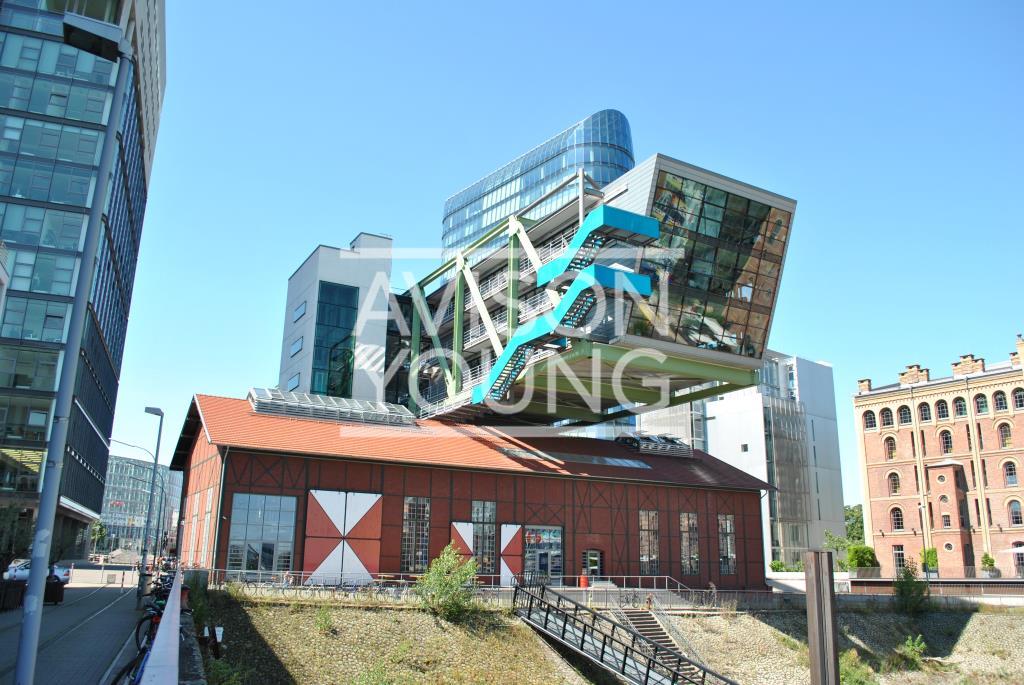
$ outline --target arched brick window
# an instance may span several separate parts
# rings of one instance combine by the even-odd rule
[[[988,398],[983,394],[977,394],[974,399],[976,413],[981,414],[987,414],[989,410],[988,403]]]
[[[1022,513],[1022,509],[1020,501],[1014,500],[1009,503],[1008,509],[1010,526],[1024,526],[1024,513]]]
[[[881,426],[886,427],[891,427],[893,424],[893,416],[892,412],[889,408],[885,408],[881,410],[880,415]]]
[[[900,425],[906,425],[911,424],[912,420],[911,412],[908,406],[904,405],[898,408],[898,416]]]
[[[1016,463],[1012,462],[1006,462],[1003,467],[1004,481],[1006,487],[1016,486],[1018,483]]]
[[[900,492],[900,476],[896,473],[890,473],[888,476],[888,483],[889,495],[892,496],[898,495]]]
[[[884,441],[884,448],[885,458],[888,460],[893,460],[896,455],[896,440],[892,437],[887,437]]]
[[[999,444],[1000,448],[1008,448],[1012,447],[1012,430],[1010,424],[1004,423],[998,426]]]
[[[891,529],[895,531],[900,531],[904,530],[904,520],[902,508],[897,507],[892,509],[890,513],[891,523]]]
[[[877,426],[875,413],[869,410],[864,413],[863,418],[864,425],[864,429],[867,430],[875,429]]]
[[[963,397],[958,397],[953,400],[954,412],[955,417],[962,417],[967,415],[967,406],[966,401]]]
[[[949,414],[948,403],[944,400],[938,400],[936,403],[936,415],[938,419],[943,420],[949,418]]]
[[[921,403],[918,408],[919,414],[919,420],[923,422],[928,422],[932,420],[931,406],[927,403]]]
[[[995,411],[999,412],[1008,410],[1007,398],[1005,392],[1001,391],[996,391],[993,395],[993,406]]]
[[[953,447],[952,435],[949,430],[944,430],[939,434],[942,455],[952,453]]]

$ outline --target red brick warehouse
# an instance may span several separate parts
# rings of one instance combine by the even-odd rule
[[[760,498],[766,484],[702,452],[676,456],[642,453],[612,441],[561,437],[516,437],[501,429],[410,418],[407,425],[289,416],[264,408],[252,392],[247,400],[197,395],[191,404],[171,467],[184,472],[180,558],[187,565],[243,571],[305,572],[331,583],[375,574],[420,573],[450,541],[477,559],[482,579],[507,584],[520,572],[543,574],[572,583],[585,567],[592,576],[671,576],[692,587],[765,589]]]

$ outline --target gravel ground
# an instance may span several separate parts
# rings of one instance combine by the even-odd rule
[[[968,684],[1021,685],[1024,681],[1024,654],[1015,647],[1024,641],[1024,616],[1020,613],[979,613],[937,612],[924,614],[915,622],[900,614],[848,612],[839,615],[840,650],[856,648],[863,660],[878,671],[887,655],[910,635],[921,634],[928,646],[926,669],[919,672],[896,672],[876,675],[880,685],[964,685]],[[809,683],[806,647],[806,616],[798,611],[760,614],[710,617],[676,617],[677,624],[711,668],[746,685],[803,685]]]
[[[331,631],[325,635],[316,629],[316,605],[239,604],[227,597],[212,609],[217,621],[225,627],[228,660],[245,668],[245,683],[269,683],[397,685],[428,683],[522,683],[526,685],[586,685],[589,681],[580,676],[529,628],[501,612],[485,611],[469,624],[450,624],[416,609],[370,609],[330,606]]]

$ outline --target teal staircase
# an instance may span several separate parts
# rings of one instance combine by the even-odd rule
[[[659,223],[652,217],[637,214],[606,205],[600,205],[588,214],[561,256],[541,266],[537,273],[537,285],[543,286],[566,272],[579,271],[592,264],[597,252],[611,239],[634,245],[645,245],[656,241],[661,233]]]
[[[630,290],[642,296],[650,295],[651,285],[649,277],[593,264],[598,253],[611,239],[631,244],[645,245],[657,240],[660,230],[658,222],[651,217],[636,214],[606,205],[600,205],[588,214],[562,255],[540,267],[537,273],[537,284],[542,287],[565,273],[576,273],[574,278],[555,309],[524,324],[516,330],[484,381],[473,389],[472,403],[483,403],[486,399],[501,400],[528,363],[531,356],[538,346],[565,337],[556,333],[559,328],[579,328],[584,322],[598,300],[594,290],[618,292]]]
[[[578,328],[584,321],[598,299],[594,289],[620,292],[627,289],[645,297],[651,293],[651,282],[648,276],[618,270],[598,265],[591,264],[580,271],[562,297],[556,308],[520,326],[508,342],[503,352],[496,360],[484,382],[473,388],[473,403],[480,403],[489,398],[500,401],[525,367],[533,351],[543,343],[565,336],[557,332],[561,328]]]

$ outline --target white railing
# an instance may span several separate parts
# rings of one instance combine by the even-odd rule
[[[181,595],[182,573],[180,569],[175,572],[174,580],[161,617],[159,630],[150,649],[150,654],[145,664],[141,681],[142,685],[177,685],[179,668]]]

